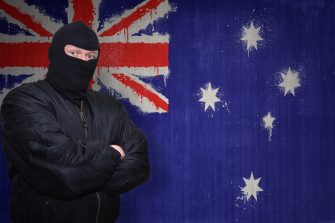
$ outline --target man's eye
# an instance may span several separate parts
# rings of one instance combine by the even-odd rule
[[[77,52],[74,51],[70,51],[69,54],[73,56],[77,56],[78,55]]]
[[[92,60],[90,59],[96,59],[97,57],[97,55],[88,55],[88,59]]]

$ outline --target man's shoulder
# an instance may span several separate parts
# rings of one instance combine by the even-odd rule
[[[19,93],[17,92],[28,93],[37,93],[45,90],[42,90],[48,86],[48,83],[44,80],[39,80],[39,81],[28,83],[24,83],[19,86],[12,89],[8,94]]]
[[[89,90],[88,93],[88,97],[91,99],[100,101],[104,102],[108,102],[116,105],[117,104],[121,104],[115,97],[109,94],[102,92],[95,91],[93,90]]]
[[[45,94],[46,90],[45,90],[48,86],[48,85],[45,80],[40,80],[40,81],[28,83],[21,84],[21,85],[12,89],[6,96],[6,98],[14,97],[18,96],[23,97],[27,96],[28,97],[33,97],[37,98],[40,96],[46,95]]]
[[[31,82],[33,83],[24,83],[19,86],[16,87],[9,91],[6,97],[12,97],[18,94],[25,95],[25,94],[29,95],[34,93],[34,92],[38,91],[39,88],[36,82]]]
[[[101,109],[106,109],[110,111],[110,112],[114,111],[118,111],[122,106],[122,103],[117,99],[113,96],[106,93],[89,90],[88,93],[87,97],[90,103],[93,103],[95,106],[100,108]]]

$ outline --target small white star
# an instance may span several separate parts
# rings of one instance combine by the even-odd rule
[[[261,191],[263,191],[263,189],[258,186],[259,182],[261,178],[254,179],[253,172],[251,172],[251,175],[249,179],[247,179],[243,177],[243,179],[246,185],[245,187],[241,189],[241,190],[248,201],[251,197],[251,196],[255,198],[256,202],[257,200],[257,193]]]
[[[247,47],[248,53],[253,48],[255,48],[257,51],[257,41],[260,41],[264,39],[259,35],[260,29],[262,27],[255,28],[253,24],[253,22],[252,21],[250,25],[247,29],[247,27],[243,27],[243,35],[241,39],[247,43]]]
[[[266,128],[269,132],[269,141],[271,141],[272,134],[273,124],[273,123],[275,119],[276,118],[272,117],[270,112],[269,111],[267,115],[263,117],[263,122],[264,128]]]
[[[206,111],[210,106],[215,112],[215,103],[222,101],[216,96],[218,92],[219,88],[213,89],[212,88],[210,81],[206,86],[206,89],[200,88],[202,92],[202,98],[198,100],[201,102],[203,102],[205,103],[205,107],[204,111]]]
[[[300,84],[300,82],[299,73],[293,70],[291,71],[290,67],[286,73],[281,73],[282,82],[277,86],[284,88],[285,93],[284,94],[286,97],[287,93],[289,93],[293,94],[294,97],[295,95],[295,88],[302,86]]]

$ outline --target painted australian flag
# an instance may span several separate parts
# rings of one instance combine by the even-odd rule
[[[101,54],[95,74],[90,86],[94,90],[108,93],[118,98],[127,106],[130,116],[148,137],[151,165],[151,176],[148,182],[122,196],[121,211],[118,222],[207,223],[235,222],[240,223],[335,223],[335,23],[335,1],[329,0],[160,0],[56,0],[0,0],[0,102],[10,90],[22,84],[44,79],[48,64],[47,51],[54,32],[68,22],[81,20],[97,32],[101,45]],[[0,154],[0,222],[9,223],[8,204],[10,189],[6,159],[1,147]]]

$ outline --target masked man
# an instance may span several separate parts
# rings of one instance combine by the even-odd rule
[[[100,51],[98,39],[95,32],[80,22],[75,22],[67,25],[58,30],[55,34],[49,49],[49,57],[50,63],[46,79],[33,83],[21,85],[10,92],[4,100],[1,109],[1,122],[3,133],[4,148],[8,159],[10,176],[12,184],[10,210],[13,222],[51,223],[56,222],[73,223],[114,222],[118,216],[119,208],[119,194],[128,191],[146,180],[149,174],[149,165],[146,139],[142,133],[128,117],[124,106],[112,97],[104,94],[87,90],[97,64]]]

